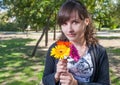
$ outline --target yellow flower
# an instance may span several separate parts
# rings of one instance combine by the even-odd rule
[[[55,46],[54,48],[52,48],[51,52],[51,56],[53,56],[57,59],[65,59],[65,57],[69,56],[70,48],[65,45],[59,45]]]

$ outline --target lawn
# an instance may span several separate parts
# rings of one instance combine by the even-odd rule
[[[0,40],[0,85],[38,85],[40,82],[42,77],[44,65],[45,55],[46,51],[42,50],[43,48],[44,47],[39,47],[37,48],[41,50],[39,50],[34,57],[32,57],[30,56],[33,50],[34,46],[35,45],[27,45],[30,43],[34,41],[35,41],[35,39],[29,38],[12,38],[10,39],[4,40]],[[107,51],[110,56],[109,58],[110,64],[110,77],[112,85],[120,85],[120,77],[119,75],[120,69],[118,68],[120,64],[120,48],[112,47],[106,47]],[[115,37],[111,38],[100,37],[98,38],[105,39],[110,39],[110,40],[115,38],[116,39],[120,39]],[[117,71],[115,70],[118,69]]]
[[[112,55],[109,55],[110,71],[110,73],[111,85],[120,85],[120,66],[119,68],[120,64],[120,48],[113,48],[109,47],[111,48],[107,48],[108,53]]]
[[[1,40],[0,43],[0,85],[38,85],[41,79],[43,68],[43,59],[42,59],[44,55],[42,55],[42,58],[38,57],[39,56],[32,57],[30,56],[32,52],[33,48],[33,46],[27,46],[27,44],[35,40],[33,39],[28,39],[30,38],[25,39],[21,38],[12,38],[14,39],[5,40]]]
[[[120,44],[117,43],[120,42],[120,36],[114,37],[116,36],[107,37],[103,36],[105,37],[101,36],[103,37],[99,36],[97,37],[102,41],[100,42],[105,42],[105,43],[102,44],[106,44],[106,48],[108,55],[109,59],[110,71],[109,70],[110,73],[111,85],[120,85]],[[108,41],[106,42],[104,41]]]

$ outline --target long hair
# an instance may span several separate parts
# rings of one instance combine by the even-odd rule
[[[97,44],[98,42],[97,38],[95,36],[95,32],[92,22],[92,20],[89,13],[88,12],[86,8],[80,1],[74,0],[69,0],[65,2],[61,7],[58,14],[57,21],[58,25],[60,26],[70,19],[71,13],[74,12],[78,13],[78,15],[81,20],[86,20],[84,19],[89,18],[89,20],[90,20],[88,25],[87,25],[85,29],[86,29],[85,32],[85,36],[84,36],[86,40],[87,45],[93,44]],[[63,34],[65,33],[62,33],[59,39],[60,40],[68,41],[67,37]]]

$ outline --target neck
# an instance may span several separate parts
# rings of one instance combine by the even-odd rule
[[[78,42],[71,42],[76,48],[78,52],[79,56],[83,57],[81,56],[85,55],[86,50],[88,49],[86,44],[86,40],[81,40]]]
[[[84,39],[80,39],[82,40],[75,41],[71,41],[72,44],[76,47],[82,47],[86,46],[86,40]]]

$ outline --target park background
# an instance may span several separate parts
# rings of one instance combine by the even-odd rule
[[[38,85],[40,84],[44,69],[45,60],[45,56],[48,49],[51,44],[56,41],[58,36],[60,35],[60,31],[56,21],[57,14],[60,6],[65,0],[0,0],[0,85]],[[104,46],[108,52],[110,68],[110,74],[111,84],[114,85],[120,85],[120,54],[120,4],[120,0],[79,0],[81,1],[85,4],[92,17],[96,30],[97,34],[96,35],[99,39],[100,44]]]

